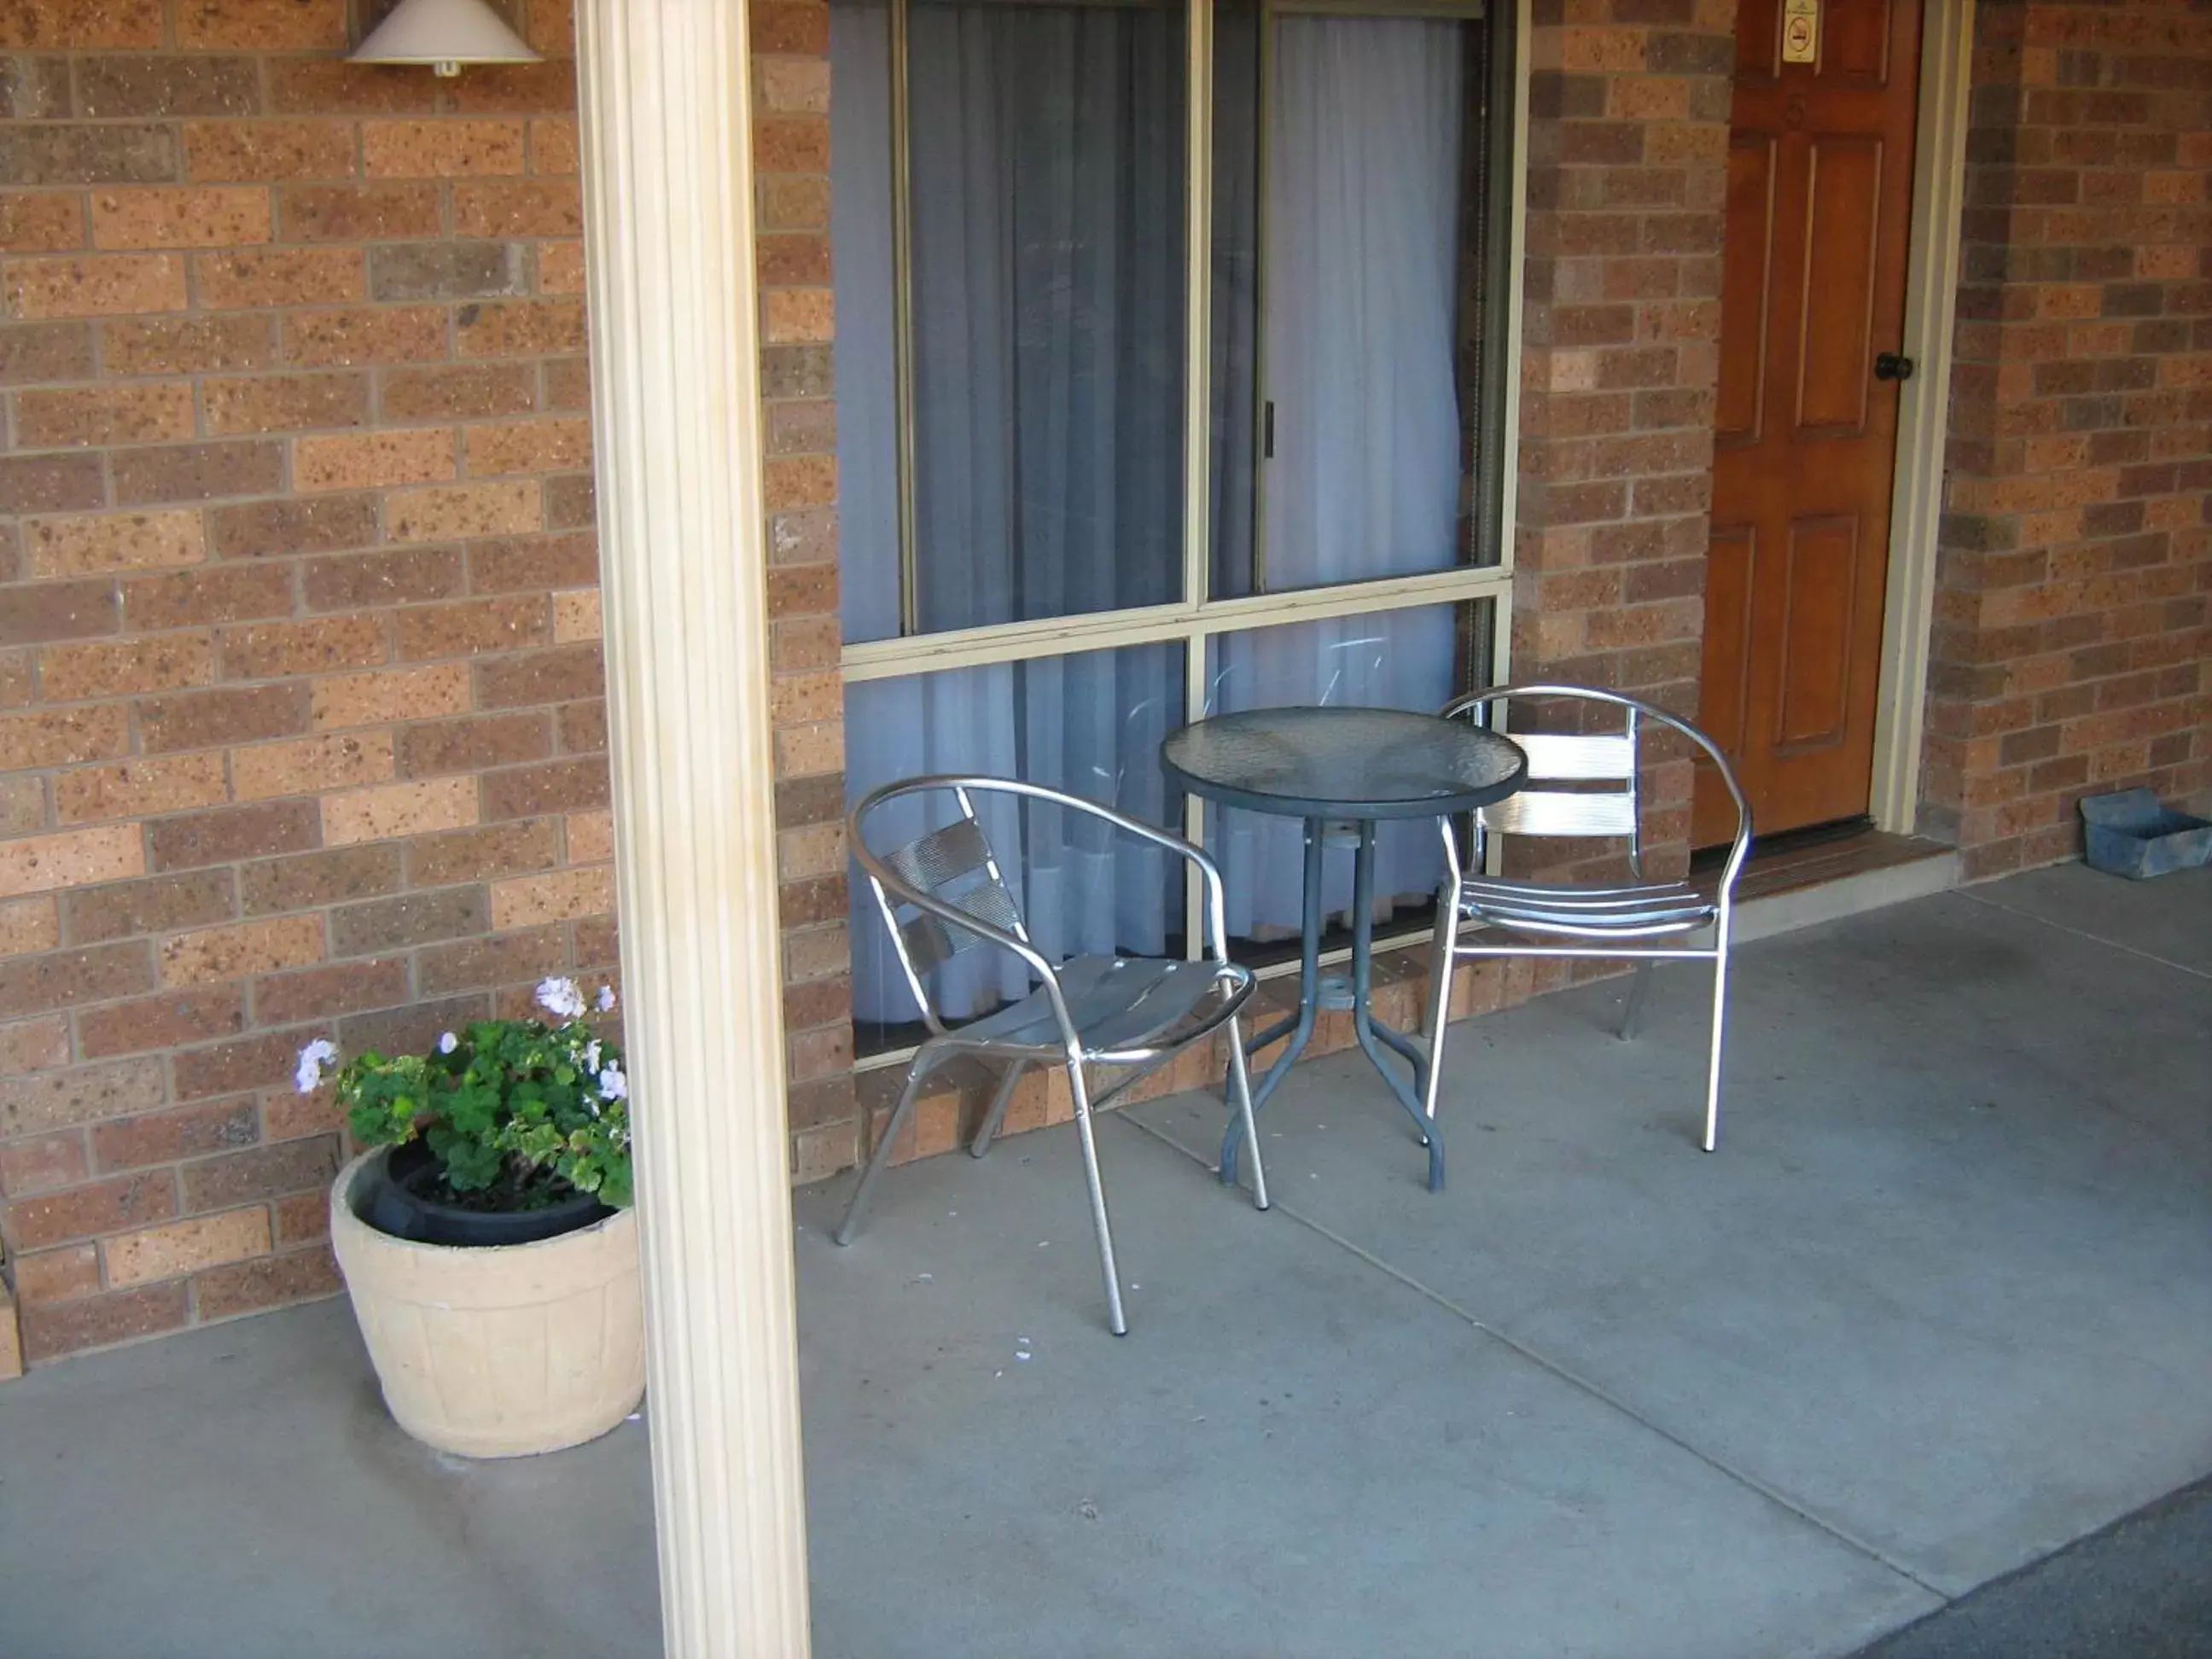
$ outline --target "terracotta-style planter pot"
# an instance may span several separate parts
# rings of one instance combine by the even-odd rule
[[[347,1164],[333,1184],[331,1210],[332,1246],[388,1407],[402,1428],[437,1449],[478,1459],[526,1455],[581,1443],[609,1431],[638,1407],[645,1382],[644,1336],[637,1230],[634,1210],[623,1209],[583,1230],[534,1243],[493,1247],[444,1246],[398,1240],[368,1227],[356,1211],[366,1195],[365,1177],[387,1152],[377,1147]]]

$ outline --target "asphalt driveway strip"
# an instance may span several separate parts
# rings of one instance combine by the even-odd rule
[[[2203,1659],[2212,1653],[2212,1478],[2207,1478],[2129,1515],[2101,1531],[1986,1586],[1859,1651],[1852,1659]]]

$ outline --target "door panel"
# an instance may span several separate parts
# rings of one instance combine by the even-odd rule
[[[1850,516],[1801,520],[1790,526],[1783,626],[1788,634],[1783,655],[1784,675],[1771,743],[1777,750],[1795,753],[1836,747],[1844,740],[1849,712],[1850,670],[1849,645],[1852,629],[1859,524]]]
[[[1712,532],[1706,586],[1705,625],[1709,636],[1717,632],[1731,640],[1735,658],[1741,663],[1748,661],[1747,644],[1751,624],[1753,548],[1755,532],[1752,526],[1715,527]],[[1742,749],[1745,732],[1745,696],[1741,677],[1707,679],[1702,690],[1701,727],[1725,750],[1733,753]]]
[[[1879,142],[1828,138],[1810,146],[1802,307],[1803,326],[1798,385],[1797,424],[1805,428],[1844,428],[1854,436],[1865,427],[1869,390],[1878,385],[1870,373],[1881,209],[1882,147]]]
[[[1755,134],[1732,143],[1729,156],[1729,235],[1723,259],[1723,335],[1717,417],[1717,441],[1724,443],[1756,441],[1760,428],[1765,368],[1765,299],[1771,255],[1774,145]]]
[[[1750,79],[1768,80],[1779,71],[1781,0],[1739,0],[1737,13],[1737,73],[1739,88]]]
[[[1881,0],[1826,0],[1822,7],[1824,35],[1820,46],[1820,69],[1832,81],[1856,82],[1878,88],[1887,85],[1896,10],[1917,9],[1897,7]],[[1918,21],[1915,18],[1915,39],[1917,43]]]
[[[1741,0],[1730,150],[1714,490],[1700,718],[1736,767],[1762,834],[1863,815],[1869,799],[1899,391],[1872,374],[1876,354],[1901,349],[1922,0],[1823,0],[1814,63],[1781,62],[1782,0]],[[1727,839],[1734,814],[1716,776],[1698,778],[1692,834],[1701,846]]]

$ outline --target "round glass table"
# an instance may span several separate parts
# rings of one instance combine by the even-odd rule
[[[1260,709],[1207,718],[1175,732],[1162,743],[1161,763],[1169,779],[1191,793],[1224,806],[1304,820],[1304,863],[1299,1003],[1296,1012],[1247,1042],[1254,1054],[1287,1036],[1289,1045],[1253,1089],[1255,1109],[1264,1103],[1304,1049],[1322,1007],[1348,1008],[1358,1041],[1416,1126],[1429,1152],[1429,1187],[1440,1190],[1445,1176],[1442,1139],[1420,1107],[1425,1053],[1412,1037],[1373,1018],[1370,1006],[1376,826],[1382,819],[1442,818],[1499,800],[1519,789],[1526,775],[1527,757],[1510,738],[1466,722],[1399,710],[1336,706]],[[1323,917],[1323,847],[1338,829],[1356,833],[1351,970],[1347,978],[1323,977],[1319,962]],[[1235,1182],[1238,1127],[1233,1122],[1224,1141],[1219,1172],[1224,1183]],[[1414,1070],[1410,1086],[1387,1061],[1386,1044]]]

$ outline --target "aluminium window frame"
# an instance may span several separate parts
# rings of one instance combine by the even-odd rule
[[[1266,14],[1480,18],[1492,5],[1513,8],[1510,52],[1494,54],[1490,95],[1510,98],[1500,124],[1510,148],[1487,234],[1503,226],[1502,338],[1488,362],[1500,379],[1497,440],[1486,449],[1498,495],[1496,563],[1218,599],[1212,597],[1212,323],[1213,0],[1188,0],[1187,73],[1183,598],[1170,604],[925,634],[915,629],[914,550],[910,177],[907,153],[906,0],[888,0],[891,52],[893,209],[902,631],[895,637],[844,644],[839,665],[846,684],[1170,641],[1183,645],[1186,718],[1205,708],[1208,645],[1217,636],[1268,627],[1440,605],[1489,601],[1489,664],[1498,684],[1510,678],[1520,423],[1517,374],[1523,334],[1531,0],[1262,0]],[[1186,881],[1186,949],[1201,936],[1200,895],[1194,883]],[[1186,796],[1183,832],[1195,845],[1205,845],[1205,804]],[[902,1048],[856,1060],[856,1071],[902,1063],[913,1052]],[[1391,945],[1419,943],[1426,929],[1392,934]],[[1297,969],[1295,962],[1261,970],[1264,977]]]

